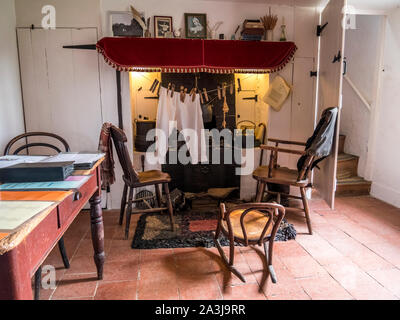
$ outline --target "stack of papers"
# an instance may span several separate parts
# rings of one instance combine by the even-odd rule
[[[34,163],[42,161],[48,158],[48,156],[23,156],[9,155],[11,156],[6,156],[0,157],[0,169],[8,167],[22,163]]]
[[[61,153],[55,156],[49,157],[42,161],[49,162],[68,162],[73,161],[74,163],[74,169],[77,170],[88,170],[92,168],[100,159],[104,157],[105,154],[101,153],[87,153],[81,152],[83,153]]]

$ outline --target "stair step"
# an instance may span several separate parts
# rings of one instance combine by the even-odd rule
[[[372,183],[362,178],[357,176],[353,176],[353,177],[341,179],[338,179],[337,184],[336,196],[354,196],[369,195],[371,190],[371,187]]]
[[[342,153],[338,155],[337,170],[337,179],[351,178],[352,177],[357,176],[358,172],[358,169],[359,157],[354,155]]]

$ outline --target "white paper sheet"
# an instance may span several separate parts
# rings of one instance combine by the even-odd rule
[[[43,160],[46,162],[66,162],[73,161],[76,165],[83,164],[91,163],[95,163],[103,157],[104,157],[104,154],[100,153],[61,153],[57,155]]]
[[[0,201],[0,231],[12,231],[14,230],[38,214],[42,212],[50,207],[55,204],[55,202],[29,201]]]

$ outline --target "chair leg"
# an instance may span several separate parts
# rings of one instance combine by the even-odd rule
[[[260,203],[262,200],[264,193],[266,185],[266,183],[262,182],[261,183],[260,181],[259,186],[257,193],[255,202],[258,203]]]
[[[40,298],[41,280],[42,272],[42,268],[41,265],[35,273],[34,278],[34,300],[39,300]]]
[[[306,197],[306,192],[305,188],[300,188],[302,200],[304,208],[307,224],[310,236],[311,235],[313,234],[311,222],[310,213],[307,196]]]
[[[264,243],[264,252],[266,260],[268,267],[269,274],[271,277],[272,282],[275,284],[277,283],[277,278],[273,265],[272,261],[273,253],[273,243],[265,242]]]
[[[159,189],[160,185],[158,183],[156,186],[155,184],[155,188],[157,203],[159,208],[161,208],[162,205],[161,200],[161,196],[162,198],[160,188]]]
[[[127,197],[128,187],[126,183],[125,183],[123,192],[121,202],[120,216],[119,221],[119,225],[121,225],[122,227],[124,215],[126,207],[126,203]]]
[[[125,239],[126,241],[129,237],[129,231],[131,218],[132,210],[133,198],[133,194],[134,188],[129,188],[129,194],[127,210],[126,215],[126,220],[125,235]]]
[[[214,243],[218,250],[223,262],[225,265],[229,270],[231,272],[239,278],[242,282],[246,283],[246,281],[242,274],[232,265],[231,265],[226,256],[219,241],[218,237],[216,233],[213,233],[214,239]]]
[[[173,213],[174,215],[172,203],[170,196],[169,188],[168,183],[164,183],[164,191],[166,195],[167,203],[169,214],[171,226],[171,231],[173,232],[175,231],[175,227]]]
[[[65,238],[61,237],[58,243],[58,245],[63,262],[66,269],[69,269],[70,267],[70,265],[69,260],[67,255],[65,246],[64,239]]]

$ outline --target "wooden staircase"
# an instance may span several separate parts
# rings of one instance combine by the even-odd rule
[[[354,155],[344,153],[344,147],[346,136],[340,134],[339,147],[339,151],[337,169],[337,183],[336,196],[352,196],[369,195],[371,190],[371,182],[365,180],[361,177],[358,176],[358,169],[359,157]]]

